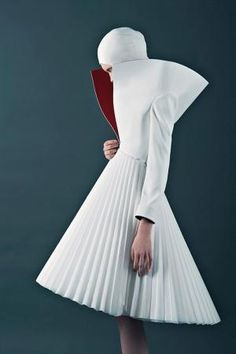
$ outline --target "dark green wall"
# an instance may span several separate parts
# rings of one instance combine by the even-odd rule
[[[118,1],[26,0],[0,0],[0,212],[1,217],[0,242],[1,287],[0,296],[0,354],[93,354],[97,353],[110,354],[120,353],[118,332],[115,320],[111,317],[56,295],[36,284],[35,278],[64,232],[107,162],[102,150],[104,140],[115,138],[99,109],[93,91],[89,70],[98,66],[96,54],[97,45],[104,34],[114,27],[125,26],[133,27],[143,32],[147,40],[149,57],[178,61],[200,72],[211,83],[199,97],[176,125],[173,137],[172,156],[167,192],[168,198],[184,235],[221,317],[222,322],[215,326],[161,324],[145,323],[152,353],[185,354],[226,354],[235,352],[234,345],[235,302],[234,259],[235,234],[233,204],[235,177],[234,159],[235,145],[235,118],[233,95],[235,91],[233,46],[233,1],[190,0],[140,1],[122,0]]]

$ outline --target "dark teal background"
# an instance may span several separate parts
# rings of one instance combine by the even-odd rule
[[[120,354],[118,329],[113,317],[78,304],[53,293],[37,284],[35,279],[108,161],[103,156],[103,142],[115,136],[100,112],[93,90],[89,70],[98,66],[96,52],[98,43],[108,30],[121,26],[129,26],[139,30],[146,36],[149,57],[176,61],[189,66],[203,75],[210,83],[175,126],[168,183],[166,191],[169,202],[223,322],[214,326],[206,326],[145,323],[152,354],[226,354],[235,353],[235,202],[235,97],[235,79],[233,75],[235,69],[233,16],[235,12],[232,1],[190,0],[140,1],[123,0],[119,1],[25,0],[0,1],[0,196],[1,200],[0,259],[0,354]]]

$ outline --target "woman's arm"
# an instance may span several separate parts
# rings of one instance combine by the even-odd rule
[[[152,103],[149,116],[149,131],[148,154],[146,170],[144,182],[142,190],[141,198],[135,212],[135,217],[140,220],[131,248],[131,257],[133,264],[133,269],[137,271],[139,275],[143,275],[149,271],[152,265],[151,230],[153,226],[157,221],[157,212],[161,196],[164,192],[167,180],[170,157],[174,116],[176,109],[176,101],[174,96],[168,94],[161,97],[156,98]]]
[[[161,196],[163,195],[167,182],[170,158],[172,138],[172,134],[174,123],[174,119],[177,105],[175,97],[171,94],[167,94],[156,98],[152,103],[149,115],[150,122],[149,123],[149,132],[148,153],[146,171],[144,182],[142,190],[141,198],[135,212],[135,217],[140,220],[143,217],[156,224],[157,212]]]

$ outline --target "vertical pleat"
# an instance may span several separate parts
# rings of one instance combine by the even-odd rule
[[[178,282],[175,283],[175,299],[180,299],[185,302],[178,309],[178,322],[205,324],[213,324],[221,321],[202,278],[184,238],[181,232],[166,198],[165,198],[164,202],[169,228],[169,232],[166,234],[168,237],[167,241],[169,245],[173,245],[169,255],[174,262],[173,267],[173,272],[169,272],[171,276],[177,276]]]
[[[184,260],[180,252],[181,247],[181,242],[175,242],[176,238],[176,234],[177,230],[175,232],[172,228],[172,223],[168,217],[167,210],[165,210],[166,215],[166,219],[170,221],[167,224],[169,229],[167,235],[169,235],[167,242],[169,246],[169,252],[168,256],[171,260],[173,264],[172,267],[174,271],[174,274],[170,272],[170,277],[171,279],[178,274],[178,281],[175,285],[175,292],[176,296],[175,297],[176,301],[181,298],[183,302],[182,305],[186,310],[187,316],[189,321],[194,320],[194,309],[192,301],[192,296],[191,292],[193,290],[188,283],[190,279],[187,275],[188,270],[184,264]],[[177,310],[177,313],[182,313]]]
[[[39,284],[59,295],[69,298],[78,303],[115,316],[126,315],[144,320],[159,322],[208,324],[218,323],[220,319],[215,307],[183,236],[164,193],[157,214],[158,222],[153,226],[151,235],[153,260],[152,267],[148,274],[140,277],[133,269],[130,254],[133,238],[138,226],[138,221],[135,217],[135,211],[141,196],[146,166],[143,160],[137,159],[118,148],[117,154],[107,164],[42,269],[36,279]]]

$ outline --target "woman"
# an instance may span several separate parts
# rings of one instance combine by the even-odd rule
[[[105,35],[98,46],[98,60],[103,70],[107,72],[113,85],[112,99],[119,140],[115,151],[63,236],[36,279],[38,283],[58,294],[95,309],[117,317],[120,331],[121,344],[123,353],[147,353],[148,349],[143,327],[143,321],[197,324],[214,324],[220,322],[220,318],[186,243],[174,216],[165,194],[170,158],[172,136],[174,125],[186,110],[207,85],[208,81],[195,71],[181,64],[164,60],[148,58],[144,36],[140,32],[128,27],[121,27],[112,30]],[[105,91],[99,102],[102,108],[105,96]],[[97,86],[94,80],[95,91]]]

